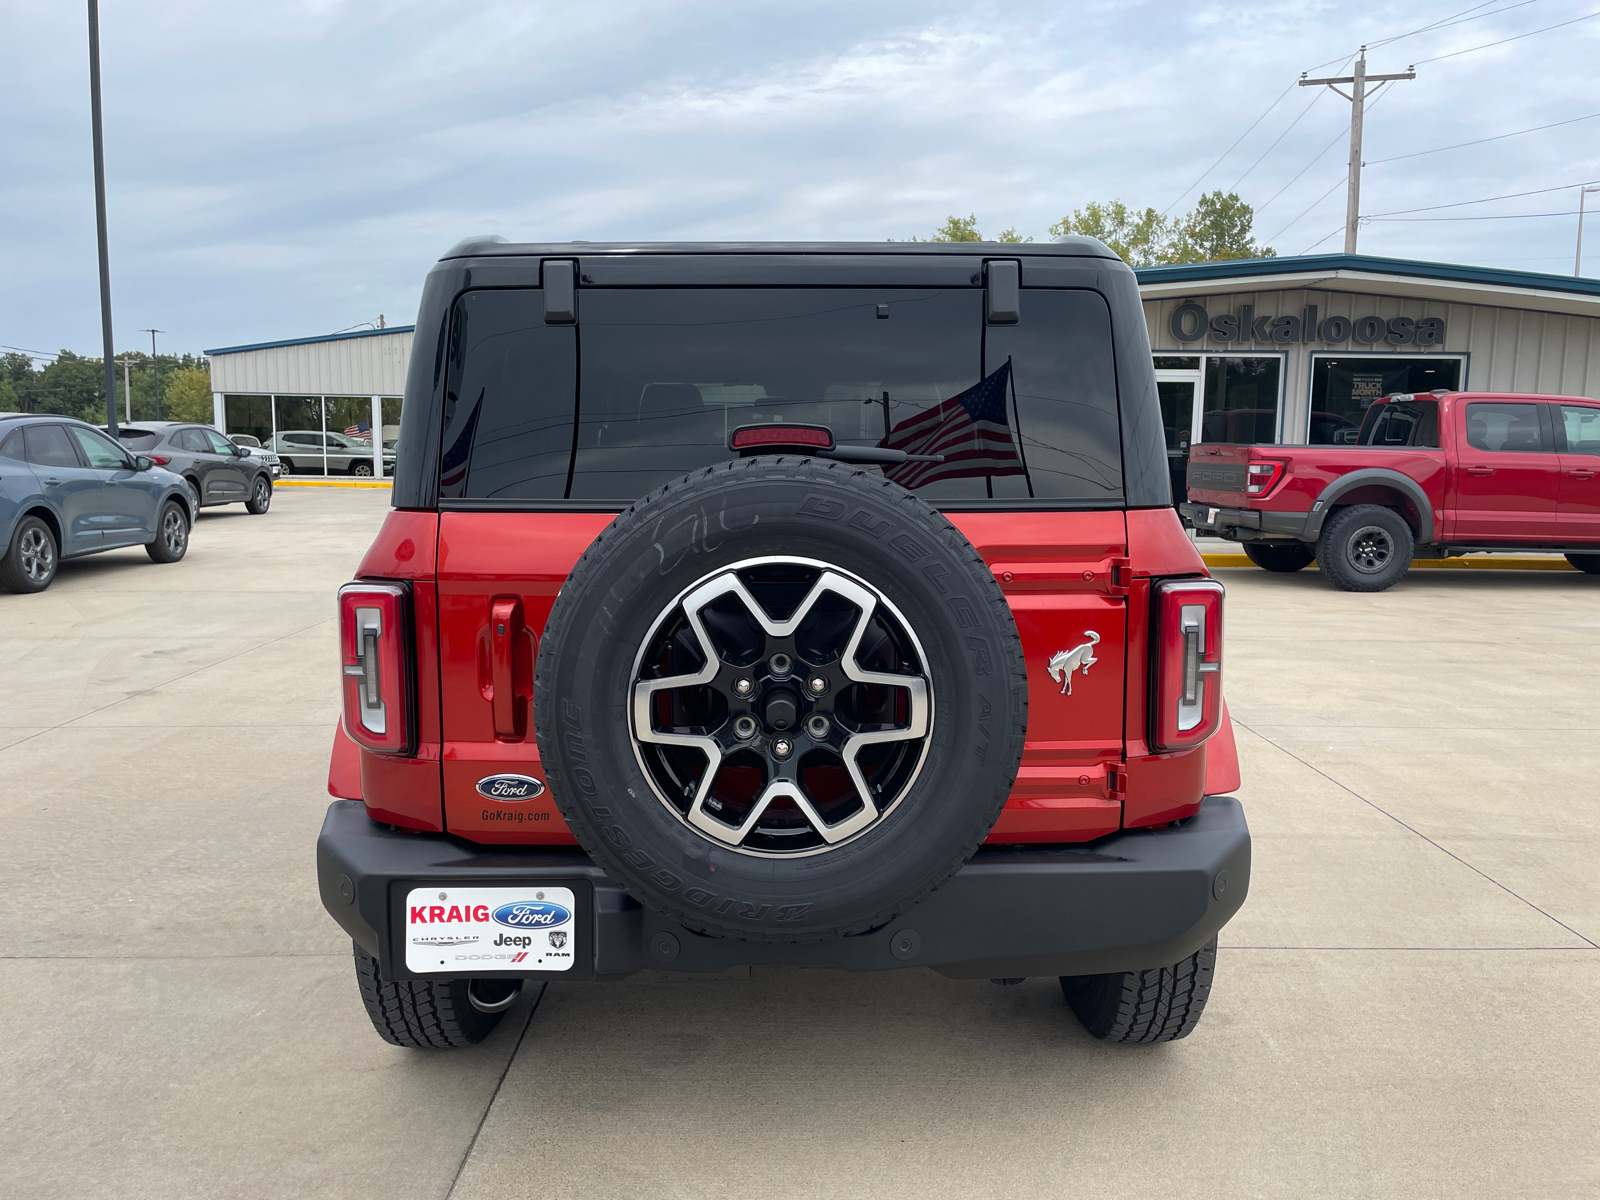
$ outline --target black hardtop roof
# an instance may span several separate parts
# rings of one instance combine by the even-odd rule
[[[634,242],[602,242],[514,243],[494,235],[465,238],[442,254],[440,261],[462,258],[681,255],[860,255],[959,256],[990,258],[1035,257],[1094,258],[1121,261],[1116,254],[1095,238],[1072,236],[1058,241],[1035,243],[971,242]]]

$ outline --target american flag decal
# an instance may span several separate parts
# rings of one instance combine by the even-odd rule
[[[969,477],[1026,475],[1026,467],[1017,451],[1007,417],[1007,393],[1012,378],[1009,358],[1001,367],[975,385],[929,409],[894,426],[877,445],[915,455],[944,455],[943,463],[907,462],[885,467],[885,476],[911,490],[938,480]]]

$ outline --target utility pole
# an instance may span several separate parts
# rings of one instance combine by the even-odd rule
[[[1366,69],[1366,45],[1360,48],[1353,76],[1311,79],[1302,74],[1299,86],[1326,86],[1352,103],[1351,134],[1344,253],[1356,253],[1359,219],[1363,126],[1365,101],[1372,93],[1368,91],[1367,84],[1416,79],[1414,67],[1410,67],[1403,73],[1369,75]],[[1352,84],[1352,91],[1347,93],[1338,88],[1339,84]]]
[[[115,371],[110,287],[102,123],[98,12],[98,0],[87,0],[93,159],[96,208],[106,414],[108,430],[115,440],[118,434],[115,398]]]
[[[125,421],[132,423],[131,408],[131,377],[130,370],[133,360],[129,359],[116,360],[123,369],[124,377],[125,411]]]
[[[1600,191],[1600,186],[1579,187],[1580,197],[1580,207],[1578,211],[1579,218],[1576,245],[1574,277],[1581,275],[1582,243],[1585,202],[1585,195]]]
[[[156,335],[164,331],[153,329],[140,329],[151,334],[152,346],[152,365],[154,376],[154,384],[153,397],[155,420],[161,420],[161,410],[159,388],[159,366],[156,348]]]

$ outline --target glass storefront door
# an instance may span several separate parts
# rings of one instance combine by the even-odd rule
[[[1197,441],[1228,444],[1272,444],[1278,440],[1281,400],[1282,358],[1276,355],[1260,356],[1243,355],[1239,356],[1208,355],[1205,362],[1203,406]]]
[[[1362,358],[1342,355],[1320,355],[1313,357],[1311,407],[1307,441],[1312,444],[1355,444],[1366,411],[1375,399],[1395,393],[1424,393],[1437,389],[1453,391],[1461,387],[1462,359],[1455,356],[1413,356],[1386,355]]]
[[[1159,355],[1154,358],[1158,394],[1165,434],[1166,448],[1174,505],[1181,503],[1186,499],[1186,477],[1189,451],[1199,414],[1199,401],[1204,377],[1199,356],[1173,356]]]

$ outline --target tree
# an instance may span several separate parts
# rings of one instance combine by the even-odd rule
[[[169,419],[210,424],[214,417],[212,389],[208,369],[190,366],[179,369],[169,382],[164,380],[163,394],[164,416]]]
[[[102,361],[63,350],[50,362],[36,370],[31,356],[15,353],[0,354],[0,410],[67,415],[98,424],[105,422]],[[212,416],[208,361],[191,355],[160,355],[161,416],[171,417],[172,390],[184,381],[182,418],[209,422]],[[135,351],[118,356],[131,361],[132,415],[135,420],[155,417],[154,374],[149,354]],[[124,371],[118,368],[116,398],[119,414],[129,411],[128,399],[123,393]]]
[[[1224,193],[1219,190],[1200,197],[1195,208],[1179,224],[1175,241],[1167,261],[1177,263],[1233,260],[1277,257],[1274,248],[1256,243],[1253,237],[1253,208],[1241,200],[1237,193]]]
[[[1166,218],[1152,208],[1134,212],[1120,200],[1090,203],[1050,227],[1051,236],[1083,235],[1098,238],[1133,267],[1199,262],[1276,257],[1275,249],[1253,241],[1253,209],[1236,194],[1218,191],[1201,196],[1194,210],[1180,218]]]
[[[970,214],[965,219],[953,215],[948,217],[945,223],[935,230],[930,240],[934,242],[981,242],[982,238],[978,230],[975,214]]]
[[[1050,227],[1051,236],[1059,238],[1071,235],[1091,236],[1100,240],[1133,267],[1149,266],[1167,261],[1176,231],[1174,222],[1169,221],[1152,208],[1137,212],[1131,210],[1119,199],[1107,203],[1091,202]]]

